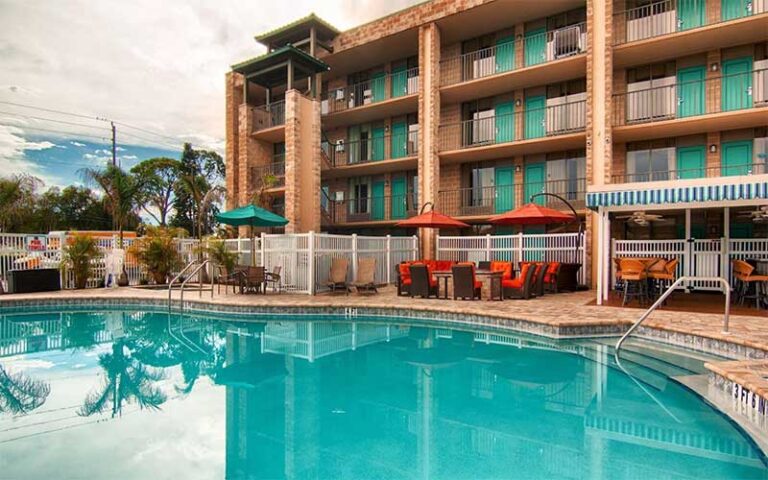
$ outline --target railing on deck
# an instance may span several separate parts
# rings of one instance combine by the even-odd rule
[[[340,140],[336,142],[323,142],[321,146],[325,155],[329,159],[331,166],[335,167],[365,163],[392,159],[412,157],[418,153],[418,130],[400,133],[383,135],[378,137],[361,140]]]
[[[322,114],[330,114],[355,108],[394,98],[417,94],[419,87],[419,71],[417,67],[385,74],[383,73],[365,81],[330,90],[322,97],[321,108]]]
[[[768,173],[768,160],[761,163],[747,163],[736,165],[731,164],[714,167],[708,167],[654,171],[638,173],[631,173],[615,174],[611,176],[611,183],[623,183],[648,182],[689,179],[745,175],[755,175]]]
[[[285,100],[280,100],[269,104],[253,108],[253,130],[254,132],[265,129],[286,124],[285,123]]]
[[[613,96],[613,126],[619,126],[699,116],[708,114],[748,109],[768,106],[768,68],[761,68],[748,72],[725,75],[720,77],[693,81],[677,82],[677,77],[669,77],[655,81],[665,85],[649,86],[649,82],[641,82],[630,84],[626,93],[618,93]]]
[[[369,197],[339,201],[332,201],[331,206],[333,211],[332,215],[334,222],[338,224],[368,222],[401,220],[414,216],[418,207],[414,193],[409,194]]]
[[[501,41],[494,46],[477,50],[443,60],[440,64],[441,74],[441,85],[446,86],[499,74],[518,69],[569,57],[586,52],[586,23],[580,23],[555,30],[527,35],[516,40],[510,37],[508,41]]]
[[[489,116],[482,118],[467,120],[457,123],[441,125],[439,129],[439,149],[444,151],[492,145],[559,135],[583,131],[586,123],[586,101],[581,100],[567,103],[555,104],[545,107],[507,114]]]
[[[439,191],[437,206],[441,213],[451,216],[484,216],[500,214],[513,209],[528,202],[531,195],[544,192],[556,194],[566,199],[577,209],[585,209],[586,185],[586,178],[578,178],[570,180],[557,180],[534,183],[457,189]],[[565,208],[563,203],[551,197],[539,197],[534,202],[551,208],[560,209]]]
[[[252,172],[253,184],[258,187],[267,184],[268,188],[277,188],[285,186],[285,162],[284,161],[276,161],[268,165],[252,167]],[[280,158],[284,159],[284,155],[279,156],[275,156],[275,159]]]
[[[708,25],[725,22],[761,13],[768,11],[768,3],[764,0],[740,0],[724,3],[719,18],[711,18],[708,14],[708,4],[716,3],[719,10],[721,0],[661,0],[614,13],[613,29],[614,45],[618,45],[703,27]]]

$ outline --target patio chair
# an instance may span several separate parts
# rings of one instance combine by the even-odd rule
[[[561,266],[561,262],[550,262],[546,270],[544,277],[544,286],[546,291],[550,293],[558,293],[558,277],[560,270]]]
[[[482,270],[492,270],[492,264],[498,262],[486,261],[479,261],[478,264],[478,268]]]
[[[755,267],[744,261],[740,260],[733,260],[733,274],[737,281],[736,296],[740,305],[744,304],[745,300],[754,299],[756,308],[760,309],[762,303],[768,300],[768,275],[754,274]]]
[[[397,295],[402,296],[409,295],[410,285],[411,287],[410,262],[402,262],[396,266],[397,282]]]
[[[622,274],[622,278],[624,282],[624,294],[622,304],[623,306],[636,297],[642,305],[648,299],[647,290],[648,279],[645,264],[638,260],[625,258],[620,260],[620,265]]]
[[[613,260],[615,268],[615,281],[614,288],[616,292],[620,292],[624,290],[624,284],[621,273],[621,258],[617,257],[614,257]]]
[[[364,290],[368,292],[378,293],[378,292],[375,282],[376,260],[375,258],[360,258],[358,261],[356,279],[352,284],[356,289],[357,293],[359,294]]]
[[[282,292],[281,275],[282,266],[274,266],[272,272],[266,272],[265,277],[266,285],[272,285],[272,291]]]
[[[548,269],[549,263],[538,263],[538,262],[534,265],[536,266],[533,283],[532,292],[536,297],[542,297],[544,294],[544,281],[546,273]]]
[[[243,276],[242,291],[246,293],[260,293],[264,292],[265,286],[265,268],[262,266],[250,266],[245,269]]]
[[[243,283],[245,272],[248,266],[241,266],[239,265],[234,267],[232,272],[227,271],[226,267],[219,266],[216,280],[217,286],[217,291],[219,294],[221,285],[225,285],[225,295],[227,292],[229,286],[233,286],[233,293],[237,287],[239,288],[242,294]]]
[[[348,266],[349,262],[346,258],[333,258],[329,274],[329,278],[326,284],[330,289],[332,294],[339,290],[343,289],[348,296],[350,291],[350,287],[347,281]]]
[[[425,298],[433,296],[437,297],[439,289],[437,280],[432,277],[426,265],[422,264],[411,264],[409,268],[411,279],[410,294],[411,298],[418,296]]]
[[[451,270],[453,279],[453,299],[456,300],[457,298],[466,299],[468,298],[473,300],[480,299],[481,293],[482,282],[478,281],[475,274],[475,266],[471,263],[462,263],[452,266]]]
[[[677,265],[679,262],[678,258],[670,261],[658,262],[657,263],[663,263],[663,269],[653,268],[649,271],[649,276],[654,282],[654,287],[656,290],[656,294],[660,296],[673,284],[676,279],[676,275],[675,273]]]
[[[517,277],[510,280],[503,280],[502,285],[503,293],[505,298],[527,299],[531,298],[531,292],[535,269],[532,263],[526,263],[521,266],[520,276]]]

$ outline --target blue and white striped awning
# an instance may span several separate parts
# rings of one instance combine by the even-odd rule
[[[751,182],[747,183],[695,186],[680,186],[674,187],[611,191],[605,192],[588,192],[586,198],[587,208],[594,209],[601,207],[636,205],[642,206],[651,205],[659,205],[698,202],[711,202],[760,199],[768,199],[768,182]]]

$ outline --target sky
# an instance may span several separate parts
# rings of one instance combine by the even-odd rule
[[[224,76],[232,64],[265,52],[252,36],[285,24],[313,12],[342,31],[413,4],[418,0],[342,0],[273,2],[265,0],[64,0],[53,4],[48,0],[0,0],[0,176],[22,173],[33,174],[49,185],[64,186],[80,182],[82,168],[103,165],[111,157],[110,124],[101,118],[117,121],[118,159],[126,169],[153,155],[178,158],[182,142],[224,153]],[[20,105],[43,108],[50,111],[26,108]]]

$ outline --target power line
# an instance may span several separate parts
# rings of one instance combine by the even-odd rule
[[[175,150],[179,150],[181,146],[169,144],[150,139],[130,133],[121,132],[123,133],[119,134],[123,137],[134,138],[148,143],[148,146],[156,147],[160,147]]]
[[[21,126],[5,123],[0,123],[0,125],[27,130],[41,131],[44,132],[55,133],[73,136],[75,136],[78,138],[90,138],[103,140],[108,141],[108,137],[101,137],[93,135],[81,134],[76,132],[57,130],[40,128],[38,127],[26,127],[28,126],[20,127]]]
[[[4,104],[24,108],[32,109],[65,115],[93,120],[102,121],[107,122],[108,120],[100,117],[87,115],[79,114],[57,110],[34,106],[4,101],[0,101],[0,104]]]
[[[0,111],[0,114],[4,115],[8,115],[21,117],[26,118],[63,124],[74,126],[79,126],[83,127],[103,130],[105,128],[101,126],[83,124],[83,123],[70,122],[42,117],[33,116],[19,113],[11,112]],[[24,128],[23,126],[18,128]]]
[[[138,127],[121,122],[115,122],[116,124],[127,128],[131,128],[142,132],[171,140],[177,143],[178,139],[170,136],[169,136],[153,132],[149,130]]]

